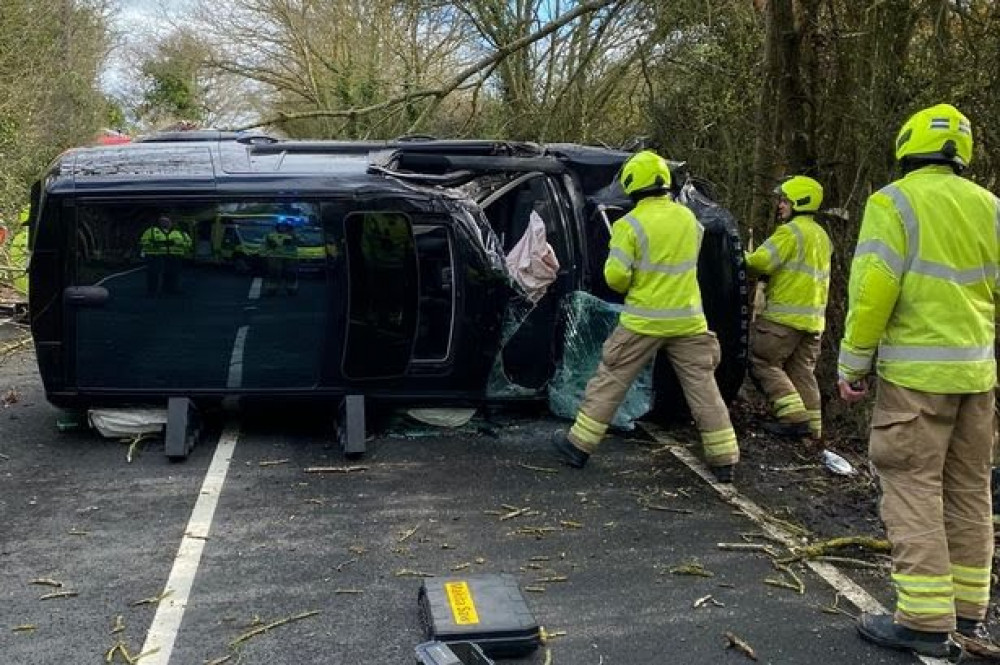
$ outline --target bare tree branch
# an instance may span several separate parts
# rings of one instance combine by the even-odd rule
[[[411,102],[431,98],[432,102],[411,127],[418,128],[427,117],[435,110],[443,99],[461,87],[467,80],[498,63],[512,54],[549,35],[583,15],[594,12],[616,3],[630,0],[591,0],[583,3],[573,10],[553,20],[535,32],[499,48],[495,52],[476,61],[461,71],[442,86],[405,93],[375,104],[345,109],[320,109],[296,113],[283,113],[235,128],[237,131],[278,124],[286,121],[318,118],[356,118]]]

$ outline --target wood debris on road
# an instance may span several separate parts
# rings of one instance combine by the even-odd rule
[[[404,542],[414,535],[420,527],[420,525],[418,525],[402,533],[400,537],[397,542],[401,543]]]
[[[368,471],[369,466],[326,466],[308,467],[303,471],[306,473],[322,474],[327,473],[341,473],[345,474]]]
[[[715,599],[713,595],[709,594],[704,596],[697,599],[693,602],[692,607],[695,609],[699,608],[708,604],[710,604],[716,607],[725,607],[725,604]]]
[[[156,605],[166,598],[173,594],[173,590],[166,590],[157,596],[156,596],[139,600],[132,603],[133,607],[145,605]]]
[[[508,506],[502,506],[510,511],[500,515],[499,520],[503,521],[524,515],[531,510],[530,506],[519,508],[512,508]]]
[[[779,557],[779,553],[772,547],[768,545],[759,543],[752,543],[744,542],[742,543],[717,543],[718,548],[725,551],[743,551],[762,552],[773,558]]]
[[[37,578],[31,580],[28,584],[47,586],[51,587],[60,588],[65,585],[60,581],[48,578]]]
[[[781,560],[780,563],[788,563],[804,559],[814,559],[820,556],[828,555],[835,551],[850,547],[856,547],[869,551],[879,553],[891,553],[891,546],[888,540],[865,536],[849,536],[829,539],[801,547],[791,547],[792,556]]]
[[[714,577],[714,573],[705,569],[701,563],[695,560],[694,560],[675,566],[669,569],[668,573],[675,575],[682,575],[704,577]]]
[[[126,644],[122,641],[119,641],[109,649],[105,654],[105,663],[114,663],[117,655],[121,656],[127,665],[136,665],[143,658],[159,651],[159,647],[156,647],[147,652],[145,652],[132,656],[129,651]]]
[[[45,594],[39,597],[39,600],[44,600],[57,599],[77,597],[80,594],[76,591],[68,591],[62,591]]]
[[[275,628],[318,615],[322,612],[318,610],[314,610],[305,612],[265,624],[247,632],[239,636],[229,643],[230,648],[234,648],[240,644],[256,636],[267,632]]]
[[[559,470],[554,468],[537,466],[524,463],[519,463],[518,466],[525,469],[538,472],[552,474],[558,474]]]
[[[416,577],[431,578],[436,576],[432,573],[430,573],[409,569],[401,569],[395,572],[395,577]]]
[[[758,661],[758,658],[753,648],[744,640],[730,631],[727,631],[723,634],[727,641],[726,649],[731,648],[743,654],[750,659],[754,661]]]
[[[20,394],[14,387],[10,387],[0,399],[0,404],[2,404],[3,408],[7,408],[20,401]]]

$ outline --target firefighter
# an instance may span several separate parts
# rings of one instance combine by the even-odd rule
[[[701,435],[705,458],[720,482],[732,482],[733,469],[739,458],[737,439],[713,374],[722,356],[716,335],[707,328],[697,276],[697,260],[704,231],[691,211],[668,197],[672,177],[666,161],[652,151],[641,151],[628,159],[618,177],[625,193],[635,201],[634,210],[613,225],[609,256],[603,269],[609,287],[626,296],[619,323],[603,346],[602,359],[595,374],[590,380],[574,424],[568,433],[558,433],[552,442],[561,460],[572,467],[582,468],[595,451],[633,380],[661,348],[667,353]]]
[[[822,185],[812,178],[799,175],[785,179],[774,192],[779,195],[778,218],[784,223],[754,252],[746,257],[750,272],[769,277],[766,289],[766,306],[755,322],[751,347],[751,372],[771,405],[776,421],[765,423],[764,428],[775,434],[797,438],[811,436],[816,439],[821,438],[821,398],[814,370],[819,357],[829,286],[832,248],[828,235],[814,217],[824,199]]]
[[[19,224],[18,229],[14,234],[10,246],[10,262],[14,269],[13,286],[16,291],[23,296],[28,296],[28,265],[30,257],[30,250],[28,244],[29,229],[28,231],[29,207],[24,207],[19,214]]]
[[[142,255],[146,259],[147,282],[147,291],[151,296],[159,292],[174,293],[179,287],[180,265],[183,257],[189,255],[193,244],[190,237],[182,230],[175,227],[171,218],[166,215],[160,215],[157,220],[156,224],[146,229],[140,237],[140,247]]]
[[[995,319],[1000,261],[1000,203],[993,194],[960,175],[972,159],[973,141],[970,121],[953,106],[942,104],[916,112],[902,127],[895,142],[895,156],[903,176],[869,197],[863,218],[849,282],[849,309],[838,362],[839,395],[850,404],[859,400],[869,391],[865,379],[876,355],[877,392],[868,451],[883,492],[880,510],[892,547],[892,578],[897,596],[894,616],[863,614],[857,623],[861,636],[879,645],[939,657],[958,651],[948,634],[956,629],[963,636],[989,639],[983,624],[989,601],[993,547],[990,484],[991,450],[994,437]]]
[[[298,268],[297,264],[298,250],[298,242],[291,224],[286,220],[279,220],[274,230],[265,237],[263,244],[263,253],[266,265],[266,274],[264,282],[264,295],[275,295],[282,286],[289,296],[298,292]]]

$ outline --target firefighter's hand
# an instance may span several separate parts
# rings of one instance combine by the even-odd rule
[[[867,382],[863,379],[858,380],[850,383],[843,379],[838,379],[838,389],[841,399],[849,404],[856,403],[865,397],[868,392]]]

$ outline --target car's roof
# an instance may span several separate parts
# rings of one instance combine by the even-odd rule
[[[283,191],[291,189],[300,191],[350,192],[374,188],[387,194],[397,189],[412,192],[414,188],[369,167],[387,154],[446,155],[478,163],[522,161],[536,165],[543,162],[602,172],[616,169],[628,154],[608,149],[568,144],[545,146],[521,141],[406,139],[389,141],[312,141],[280,140],[260,135],[245,135],[209,130],[169,132],[139,139],[133,143],[75,148],[62,154],[48,169],[47,190],[86,193],[138,191]]]

